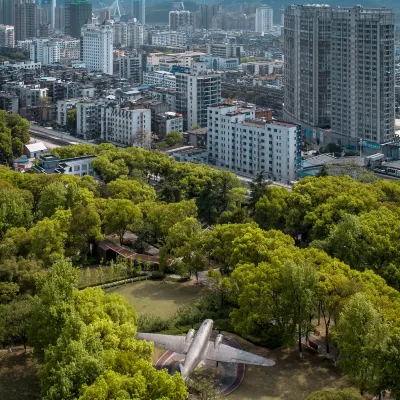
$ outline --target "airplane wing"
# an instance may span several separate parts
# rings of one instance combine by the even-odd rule
[[[144,340],[154,342],[155,346],[176,352],[182,354],[187,354],[186,353],[191,341],[189,343],[185,340],[185,336],[166,335],[162,334],[142,333],[137,333],[136,339],[140,340]]]
[[[275,365],[275,361],[241,350],[240,350],[224,344],[219,344],[216,348],[213,342],[209,342],[208,348],[204,358],[215,361],[223,362],[238,363],[258,365],[265,366],[271,366]]]

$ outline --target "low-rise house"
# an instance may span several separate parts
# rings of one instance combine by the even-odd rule
[[[24,154],[26,154],[28,158],[37,158],[42,155],[46,153],[48,150],[46,146],[41,142],[40,141],[38,142],[25,144],[24,147]]]

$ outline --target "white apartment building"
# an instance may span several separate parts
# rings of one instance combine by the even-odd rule
[[[66,100],[58,100],[56,104],[57,124],[62,127],[65,127],[67,124],[67,117],[68,111],[72,109],[79,101],[79,99],[70,99]]]
[[[143,75],[143,84],[153,85],[157,87],[162,87],[166,88],[175,89],[176,87],[176,77],[173,73],[166,71],[155,71],[153,72],[144,72]]]
[[[151,110],[142,108],[126,107],[115,105],[106,105],[101,108],[101,136],[105,141],[129,146],[133,146],[149,148],[151,143]]]
[[[221,103],[221,78],[219,74],[205,73],[195,74],[197,73],[176,72],[176,88],[177,92],[176,103],[176,111],[184,116],[184,129],[187,130],[196,125],[203,127],[207,127],[207,108]]]
[[[269,179],[287,184],[296,179],[297,171],[301,164],[301,130],[299,126],[293,124],[275,121],[267,121],[255,118],[255,107],[240,107],[236,105],[219,105],[208,108],[208,136],[207,140],[209,163],[226,168],[240,175],[255,177],[259,172],[264,171]]]
[[[103,104],[100,100],[94,101],[90,101],[84,100],[76,103],[77,115],[77,135],[82,136],[86,140],[98,138],[101,136],[101,107]]]
[[[66,63],[80,58],[80,41],[75,39],[70,40],[58,39],[34,39],[30,45],[30,59],[35,62],[39,62],[43,65],[49,65],[57,63]]]
[[[15,39],[14,26],[6,25],[0,25],[0,47],[14,47],[15,43]]]
[[[168,31],[164,32],[158,32],[153,34],[152,37],[152,43],[153,45],[170,47],[185,47],[187,42],[186,34],[182,32],[179,32]]]
[[[81,33],[83,62],[84,62],[89,71],[102,72],[108,74],[113,74],[113,26],[104,24],[100,25],[87,24],[82,26]]]
[[[263,6],[256,9],[255,30],[257,32],[264,33],[268,33],[272,31],[273,27],[273,10],[271,7],[267,6]]]

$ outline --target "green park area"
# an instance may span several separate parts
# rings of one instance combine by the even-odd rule
[[[146,342],[134,339],[137,331],[178,335],[208,319],[214,320],[214,328],[235,336],[245,350],[274,359],[277,364],[270,368],[248,367],[241,386],[229,396],[233,400],[251,399],[348,400],[382,396],[389,389],[393,398],[400,399],[400,182],[381,180],[364,174],[351,177],[346,175],[310,177],[301,180],[289,190],[273,185],[261,172],[246,188],[234,174],[198,164],[180,163],[160,152],[130,147],[126,149],[103,143],[97,146],[77,145],[54,149],[54,154],[62,158],[94,155],[92,166],[97,178],[54,174],[22,174],[0,165],[0,399],[39,398],[57,400],[109,400],[118,398],[186,400],[189,393],[199,394],[179,374],[173,375],[154,369],[154,361],[160,353]],[[0,113],[0,162],[9,163],[29,137],[29,125],[18,117]],[[318,350],[337,349],[335,363],[305,348],[304,339],[316,333],[320,332]],[[164,283],[169,274],[191,277],[208,275],[205,286],[187,283]],[[355,387],[361,395],[351,396],[310,394],[321,389]],[[109,237],[140,257],[131,257],[106,246]],[[158,258],[149,265],[146,253],[149,246],[158,250]],[[120,284],[122,280],[133,282],[107,291],[90,286]],[[126,240],[129,231],[136,240]],[[113,252],[126,256],[120,260]]]
[[[174,315],[182,306],[189,305],[193,305],[199,298],[203,290],[201,286],[185,283],[164,282],[148,280],[121,286],[107,290],[106,292],[117,293],[123,296],[137,311],[139,315],[151,314],[160,317],[166,317]]]

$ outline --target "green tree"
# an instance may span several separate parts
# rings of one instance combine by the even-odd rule
[[[76,107],[72,107],[67,113],[67,127],[68,131],[75,132],[76,132],[77,128],[77,111]]]
[[[28,298],[22,299],[15,300],[5,306],[3,318],[5,326],[5,340],[13,344],[23,344],[26,353],[26,348],[28,341],[28,335],[33,309],[33,303],[32,298]]]
[[[114,233],[118,234],[120,243],[123,244],[125,232],[129,229],[133,229],[142,219],[142,214],[139,207],[131,202],[130,200],[122,199],[110,199],[104,214],[103,221],[105,228],[106,234]]]
[[[170,147],[178,144],[182,142],[183,137],[182,133],[176,130],[171,130],[173,131],[168,132],[165,137],[164,140],[168,147],[169,146]]]
[[[59,221],[46,218],[37,223],[37,224],[30,229],[28,233],[30,238],[30,250],[31,254],[36,256],[38,259],[43,260],[44,265],[48,267],[56,261],[60,260],[64,255],[65,242],[67,238],[67,235],[63,229]]]
[[[285,219],[288,208],[287,200],[289,196],[289,193],[287,189],[278,187],[270,186],[267,191],[266,194],[262,196],[256,204],[254,219],[263,229],[275,229],[284,230],[285,226]]]
[[[44,217],[51,217],[55,212],[59,208],[66,209],[66,203],[67,189],[64,183],[60,181],[56,181],[44,187],[41,193],[40,199],[38,203],[38,208],[41,213]]]
[[[107,187],[112,198],[132,200],[136,204],[146,201],[155,201],[156,197],[155,190],[150,186],[144,183],[125,177],[121,177],[107,184]]]
[[[21,140],[17,137],[13,137],[12,140],[12,147],[13,157],[16,158],[20,157],[23,154],[24,150],[24,145]]]
[[[311,329],[311,317],[314,311],[316,302],[317,274],[315,266],[311,264],[302,264],[294,262],[288,262],[285,266],[283,273],[283,300],[285,304],[285,311],[289,313],[291,322],[297,330],[298,345],[300,360],[302,357],[302,341],[303,335],[307,337]]]
[[[29,227],[32,222],[33,197],[29,191],[5,187],[6,188],[0,188],[0,236],[5,234],[7,230],[13,227]]]
[[[99,215],[94,206],[90,204],[86,206],[80,204],[72,210],[72,217],[68,234],[69,242],[73,245],[73,249],[80,252],[81,259],[85,259],[89,251],[90,244],[91,244],[102,239],[101,230],[101,220]]]
[[[9,282],[0,282],[0,304],[3,303],[3,304],[8,303],[15,299],[19,291],[19,286],[17,283]]]
[[[0,161],[9,164],[12,162],[13,154],[12,143],[12,139],[10,134],[8,130],[8,132],[1,131],[1,125],[0,127]]]
[[[249,190],[250,194],[249,203],[249,209],[251,213],[254,213],[257,202],[261,199],[261,197],[267,194],[269,186],[270,186],[271,182],[266,179],[265,171],[260,171],[257,175],[255,179],[249,184]]]
[[[365,293],[356,293],[350,299],[344,307],[340,315],[339,321],[335,332],[336,338],[340,352],[338,359],[339,364],[352,380],[353,378],[360,389],[362,395],[366,389],[376,395],[385,388],[380,387],[382,370],[380,368],[378,355],[387,346],[388,338],[388,326],[382,321],[382,317],[376,309]]]

